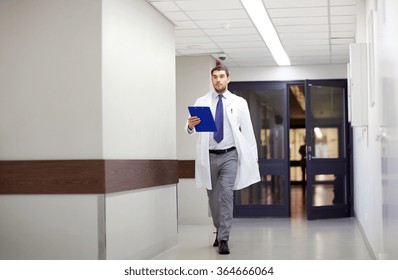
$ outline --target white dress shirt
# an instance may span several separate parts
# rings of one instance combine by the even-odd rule
[[[227,91],[222,94],[223,98],[223,107],[224,115],[223,113],[224,121],[223,119],[224,125],[224,129],[223,140],[219,143],[216,142],[214,138],[214,133],[212,133],[212,137],[210,137],[209,144],[209,149],[212,150],[216,150],[227,149],[232,147],[236,145],[235,144],[231,126],[227,118],[226,110],[226,99],[230,98],[232,94],[228,91]],[[219,95],[215,90],[212,94],[212,103],[211,110],[213,117],[215,119],[215,115],[217,104],[219,100]]]

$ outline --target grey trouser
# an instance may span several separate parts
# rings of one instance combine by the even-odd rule
[[[220,155],[210,153],[210,166],[211,172],[212,190],[207,190],[208,198],[214,226],[215,226],[218,234],[218,240],[223,240],[228,241],[232,224],[233,212],[233,189],[237,173],[238,165],[238,154],[236,150],[234,150]]]

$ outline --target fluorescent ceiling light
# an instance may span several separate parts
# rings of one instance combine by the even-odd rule
[[[278,65],[282,66],[291,65],[290,60],[285,51],[281,43],[278,35],[269,17],[262,0],[241,0],[242,3],[247,12],[263,39]]]

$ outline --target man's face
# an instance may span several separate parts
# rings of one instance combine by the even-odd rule
[[[216,92],[220,94],[227,90],[228,84],[230,81],[230,80],[225,71],[223,70],[220,71],[216,70],[215,70],[212,75],[212,80],[213,86]]]

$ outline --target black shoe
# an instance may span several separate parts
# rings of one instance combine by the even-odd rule
[[[228,246],[228,242],[224,240],[221,240],[219,243],[219,254],[226,255],[226,254],[230,254],[230,251]]]
[[[216,232],[216,237],[214,243],[213,242],[213,247],[218,247],[219,245],[218,239],[218,235]]]

